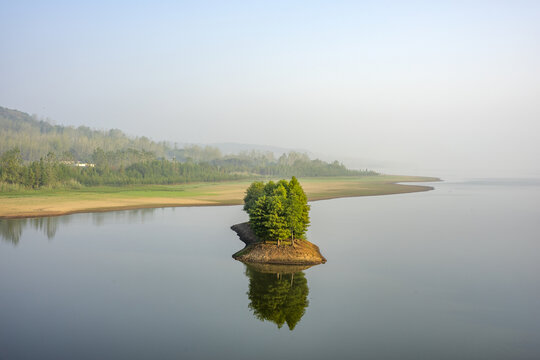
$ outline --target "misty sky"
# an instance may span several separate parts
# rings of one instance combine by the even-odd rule
[[[102,129],[118,128],[132,135],[145,135],[157,140],[197,143],[230,142],[267,144],[365,160],[366,166],[395,172],[445,176],[452,173],[461,176],[540,176],[540,1],[216,1],[126,2],[93,1],[83,2],[27,1],[2,1],[0,29],[0,105],[50,118],[60,124],[89,126]]]

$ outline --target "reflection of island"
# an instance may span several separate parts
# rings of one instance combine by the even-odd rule
[[[74,216],[90,216],[95,226],[100,226],[104,224],[109,220],[118,221],[120,220],[132,223],[141,223],[152,218],[156,209],[150,208],[144,209],[128,210],[114,212],[100,213],[94,213],[74,215],[47,217],[12,219],[0,219],[0,238],[15,245],[19,243],[24,230],[33,229],[42,233],[50,240],[54,238],[60,225],[65,225],[71,222]]]
[[[266,320],[276,323],[279,329],[286,323],[291,331],[293,330],[304,314],[309,303],[307,298],[309,291],[306,279],[302,270],[308,267],[279,265],[277,266],[265,265],[256,267],[251,265],[246,265],[246,275],[250,279],[248,295],[250,302],[249,307],[257,318],[262,321]]]

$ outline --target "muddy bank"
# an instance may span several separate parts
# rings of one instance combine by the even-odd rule
[[[250,263],[246,266],[257,271],[261,273],[284,274],[294,274],[308,269],[317,264],[308,265],[310,264],[298,265],[277,264],[255,263]]]
[[[249,226],[248,222],[234,225],[230,228],[237,233],[241,241],[246,244],[245,248],[232,255],[234,259],[247,263],[271,264],[288,265],[314,265],[326,262],[326,258],[324,258],[320,252],[319,247],[306,240],[295,240],[295,246],[287,245],[282,245],[278,247],[276,244],[260,242]]]

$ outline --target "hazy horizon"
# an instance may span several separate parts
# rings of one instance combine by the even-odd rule
[[[0,58],[0,105],[49,118],[60,124],[106,129],[118,128],[130,135],[182,143],[223,143],[258,144],[308,151],[337,158],[352,166],[397,173],[463,177],[540,177],[540,67],[540,3],[532,1],[410,2],[259,2],[210,2],[110,3],[30,2],[4,3],[0,37],[4,55]]]

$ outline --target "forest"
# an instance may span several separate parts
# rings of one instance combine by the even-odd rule
[[[217,147],[192,145],[180,148],[175,144],[153,141],[145,137],[130,137],[117,129],[107,130],[94,130],[84,126],[76,127],[56,125],[25,113],[0,107],[0,191],[64,187],[75,188],[83,186],[149,184],[170,184],[279,177],[352,176],[377,175],[373,171],[348,169],[337,161],[329,163],[316,159],[312,160],[305,154],[294,152],[285,153],[275,159],[273,152],[254,151],[224,156]]]

